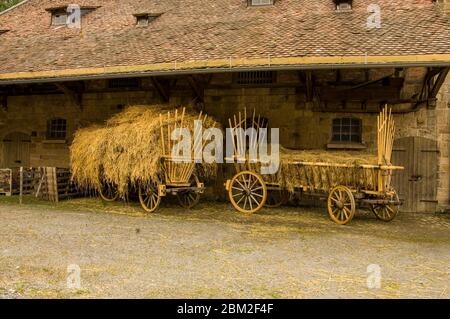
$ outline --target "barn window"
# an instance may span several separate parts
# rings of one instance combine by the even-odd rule
[[[53,26],[57,26],[66,25],[67,23],[67,19],[68,15],[66,9],[57,9],[59,10],[54,10],[52,13],[52,24]]]
[[[112,89],[128,89],[139,88],[140,86],[140,80],[137,78],[120,78],[116,79],[112,79],[108,81],[108,87]]]
[[[275,72],[271,71],[255,71],[253,72],[240,72],[235,74],[234,81],[236,84],[243,85],[258,85],[271,84],[275,82]]]
[[[248,0],[248,5],[251,6],[261,6],[272,5],[274,4],[274,0]]]
[[[156,13],[141,13],[139,14],[134,14],[134,15],[136,18],[136,25],[139,26],[143,26],[141,27],[147,26],[153,21],[157,19],[161,14],[160,13],[154,14]]]
[[[66,119],[58,118],[54,118],[56,119],[50,119],[48,122],[47,135],[47,139],[58,140],[66,139],[67,123]]]
[[[57,8],[51,8],[46,11],[50,11],[52,16],[51,17],[51,25],[54,26],[63,26],[68,24],[68,19],[70,14],[67,10],[71,11],[70,7],[61,7]],[[98,8],[96,7],[84,7],[80,8],[80,16],[83,17]],[[76,21],[72,21],[73,23]]]
[[[355,118],[337,118],[333,120],[332,135],[332,142],[341,143],[345,143],[349,142],[354,143],[362,143],[362,120]]]
[[[336,9],[338,11],[348,11],[352,9],[352,0],[334,0]]]

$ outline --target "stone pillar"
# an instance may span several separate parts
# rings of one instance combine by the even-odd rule
[[[436,105],[437,119],[436,127],[437,129],[438,145],[440,153],[439,161],[438,180],[438,188],[437,193],[438,207],[441,210],[450,210],[450,76],[449,74],[437,97],[437,107]]]

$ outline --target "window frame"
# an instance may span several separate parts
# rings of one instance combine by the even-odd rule
[[[69,6],[63,6],[61,7],[49,8],[45,10],[51,13],[51,18],[50,25],[53,26],[58,27],[63,26],[67,26],[67,20],[69,17],[69,12],[67,12]],[[80,8],[80,17],[82,18],[92,12],[99,8],[99,6],[83,6],[81,7]],[[65,19],[64,24],[61,20],[59,23],[54,23],[54,19],[57,14],[62,15],[60,16],[65,16]]]
[[[52,118],[47,121],[47,126],[46,139],[54,141],[55,140],[66,140],[67,136],[67,130],[68,126],[67,123],[67,119],[61,118]]]
[[[163,14],[161,13],[136,13],[138,14],[133,14],[136,20],[136,24],[135,22],[136,27],[146,27],[148,26],[159,17]],[[140,21],[141,19],[145,19],[145,23],[142,23],[141,25]]]
[[[353,7],[353,1],[351,0],[334,0],[335,8],[336,11],[339,12],[345,12],[352,11]],[[341,8],[340,5],[342,4],[348,4],[349,6],[349,8]]]
[[[346,117],[337,117],[332,120],[331,127],[331,135],[330,144],[363,144],[362,135],[363,126],[362,119],[355,117],[348,116]],[[343,136],[348,136],[348,140],[343,139]],[[348,121],[349,123],[345,125],[344,121]],[[339,128],[339,133],[334,129]],[[339,139],[334,138],[339,135]],[[351,138],[356,135],[356,139]],[[348,128],[348,130],[343,130],[344,128]],[[336,122],[339,121],[339,123]]]
[[[108,90],[140,90],[142,87],[142,82],[140,78],[133,77],[131,78],[115,78],[107,80],[107,86]]]
[[[232,83],[237,86],[242,87],[259,87],[270,86],[274,85],[277,81],[277,71],[245,71],[237,72],[233,73]],[[262,77],[258,81],[258,74],[262,75],[266,72],[266,77]],[[244,82],[247,77],[248,82],[246,83]],[[253,78],[254,82],[251,81],[253,73]]]
[[[59,9],[51,11],[51,26],[63,26],[67,25],[67,21],[68,17],[67,8],[65,9]],[[56,18],[62,19],[63,15],[65,17],[64,20],[64,22],[60,21],[56,22]],[[57,17],[55,16],[60,15]]]
[[[270,6],[274,5],[276,0],[247,0],[247,6],[250,7],[259,7]],[[263,3],[255,4],[254,1],[268,1],[271,3]]]

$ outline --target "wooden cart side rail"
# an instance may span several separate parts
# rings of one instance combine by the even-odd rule
[[[286,165],[296,165],[311,166],[330,167],[351,168],[362,168],[371,169],[392,170],[402,170],[405,168],[401,166],[387,165],[363,164],[341,164],[337,163],[317,162],[312,162],[292,161],[294,162],[290,162]]]
[[[317,162],[295,161],[286,163],[286,165],[311,166],[328,167],[351,168],[377,169],[384,170],[404,170],[404,166],[388,165],[366,164],[345,164],[325,162]],[[264,161],[259,159],[249,159],[246,157],[234,156],[232,157],[225,157],[225,161],[232,162],[237,161],[241,163],[245,163],[246,162],[250,163],[269,164],[272,162],[268,160]]]

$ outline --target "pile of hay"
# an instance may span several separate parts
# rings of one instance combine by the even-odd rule
[[[327,191],[333,187],[339,185],[344,185],[352,188],[373,189],[376,187],[376,175],[372,169],[362,169],[359,165],[368,164],[377,165],[377,155],[364,151],[345,151],[323,150],[291,150],[280,148],[280,167],[278,173],[274,176],[268,178],[272,181],[279,184],[292,193],[296,188],[301,187],[313,190],[318,190]],[[352,168],[342,167],[329,167],[317,165],[302,165],[295,162],[329,163],[349,165],[353,166]]]
[[[142,183],[158,180],[161,173],[161,135],[160,114],[164,115],[165,125],[168,121],[166,115],[170,110],[173,114],[173,108],[165,105],[152,105],[150,106],[130,106],[107,121],[105,126],[95,126],[83,129],[77,131],[70,149],[71,165],[74,180],[82,187],[99,189],[101,185],[101,179],[111,182],[118,186],[118,190],[121,195],[125,195],[128,191],[130,185],[136,186]],[[199,114],[187,107],[183,126],[193,130],[194,120],[198,119]],[[203,167],[202,171],[208,178],[216,173],[216,164],[203,165]],[[205,129],[214,126],[220,128],[218,123],[210,118],[202,124]]]

